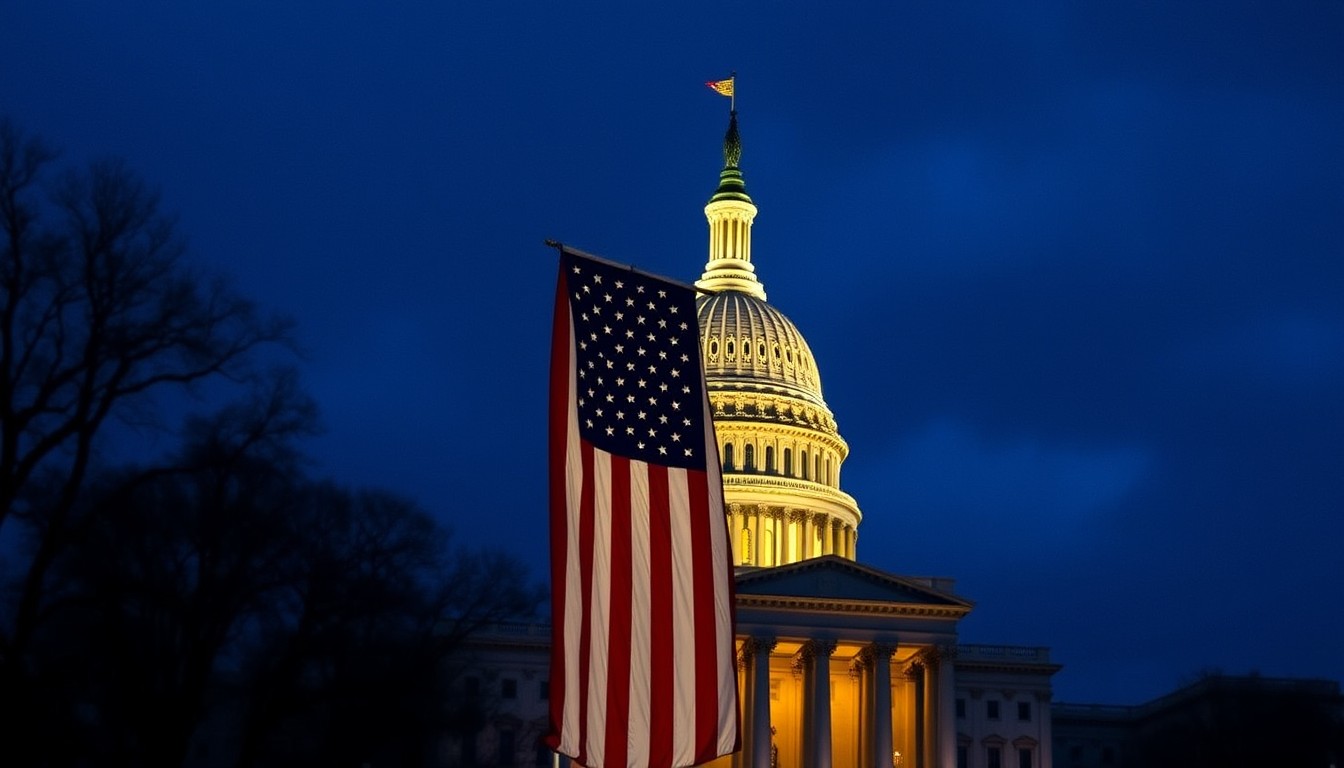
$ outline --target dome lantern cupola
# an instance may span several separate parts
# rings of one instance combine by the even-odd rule
[[[710,229],[709,260],[701,277],[696,283],[696,287],[708,292],[731,290],[739,291],[763,300],[766,296],[763,286],[756,278],[751,260],[751,229],[757,210],[748,194],[740,168],[741,143],[735,110],[731,115],[723,146],[724,166],[720,173],[720,182],[705,209]]]

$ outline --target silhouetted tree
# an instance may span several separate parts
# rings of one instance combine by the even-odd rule
[[[95,515],[73,515],[93,465],[95,443],[110,418],[131,415],[143,418],[148,396],[167,388],[187,386],[221,374],[240,376],[256,346],[285,338],[287,323],[263,317],[222,282],[188,269],[173,220],[160,211],[158,195],[118,161],[101,161],[51,180],[55,152],[41,140],[24,135],[7,121],[0,121],[0,412],[0,533],[20,519],[31,542],[23,562],[9,564],[17,577],[0,616],[0,721],[12,726],[33,694],[26,672],[33,637],[46,612],[45,599],[50,569],[82,525],[92,525]]]
[[[260,374],[250,365],[257,346],[286,339],[287,324],[265,318],[221,283],[188,271],[173,223],[159,212],[157,196],[118,162],[97,163],[48,187],[45,176],[56,155],[44,144],[0,122],[0,425],[0,532],[6,561],[0,615],[0,764],[24,754],[32,765],[178,766],[191,763],[192,746],[214,742],[236,766],[419,762],[448,717],[463,710],[453,696],[454,654],[482,624],[532,615],[543,596],[517,561],[499,554],[454,550],[447,532],[413,502],[384,491],[354,491],[306,477],[296,440],[312,430],[316,411],[291,372]],[[106,467],[95,462],[100,435],[111,418],[156,419],[150,395],[174,387],[189,387],[217,375],[246,386],[250,396],[182,427],[182,449],[153,465]]]
[[[54,582],[62,585],[49,595],[44,621],[35,632],[30,672],[45,702],[40,716],[14,738],[62,744],[86,761],[135,765],[180,765],[215,692],[219,671],[237,663],[249,625],[273,610],[280,591],[302,575],[303,562],[295,555],[302,541],[292,513],[302,507],[304,491],[291,438],[310,429],[313,408],[289,375],[280,375],[247,402],[225,408],[208,420],[196,420],[188,429],[192,442],[173,462],[161,467],[119,470],[96,477],[71,515],[75,531],[53,565]]]
[[[193,424],[190,443],[174,461],[162,467],[122,470],[95,478],[72,516],[82,524],[52,568],[59,585],[36,637],[33,674],[43,699],[20,742],[61,746],[44,764],[183,765],[194,743],[212,739],[236,751],[234,765],[341,764],[353,760],[414,766],[460,703],[451,695],[452,656],[471,632],[490,622],[532,615],[542,596],[519,563],[503,555],[452,550],[446,531],[410,501],[386,492],[348,490],[304,478],[291,438],[311,424],[311,406],[287,376],[250,401]]]
[[[307,763],[337,764],[344,760],[415,765],[457,704],[452,693],[453,656],[472,632],[492,622],[533,615],[543,595],[517,560],[500,554],[451,549],[446,532],[409,501],[381,492],[351,493],[326,484],[312,487],[303,543],[304,575],[286,593],[289,610],[281,613],[255,657],[247,724],[238,766]],[[291,739],[295,732],[306,733],[310,739]]]

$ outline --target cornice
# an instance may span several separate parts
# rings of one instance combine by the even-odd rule
[[[990,672],[1028,673],[1050,676],[1062,669],[1061,664],[1029,662],[1014,663],[1009,661],[985,661],[977,660],[971,661],[959,659],[954,662],[956,667],[967,671]]]
[[[969,607],[953,605],[936,605],[879,601],[838,600],[834,598],[819,597],[759,595],[737,593],[736,598],[737,606],[767,609],[782,609],[817,613],[902,616],[930,618],[946,618],[959,619],[971,612]]]
[[[765,474],[747,474],[732,472],[724,472],[723,479],[726,494],[733,490],[747,490],[777,496],[781,498],[761,502],[788,506],[788,498],[815,501],[824,501],[837,504],[853,512],[858,516],[858,505],[853,497],[841,490],[816,482]]]
[[[749,391],[717,387],[711,382],[707,388],[713,414],[716,421],[732,420],[789,426],[805,430],[821,430],[838,438],[838,428],[833,414],[828,407],[812,400],[788,393]]]

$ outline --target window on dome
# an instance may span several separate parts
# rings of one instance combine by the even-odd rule
[[[751,347],[749,340],[743,339],[741,343],[741,349],[743,360],[750,359]]]
[[[775,470],[775,458],[773,446],[766,446],[765,451],[765,471],[773,473]]]
[[[783,453],[783,472],[785,476],[793,476],[793,471],[792,452],[790,448],[784,448]]]
[[[735,349],[733,340],[729,339],[725,344],[725,355],[727,359],[734,359],[734,349]]]
[[[757,354],[759,358],[766,358],[766,346],[764,341],[759,341],[757,349]]]
[[[792,363],[793,361],[793,353],[791,349],[787,349],[785,352],[786,360],[787,362]]]
[[[809,459],[807,451],[802,451],[800,459],[802,475],[802,479],[807,480],[809,479]]]
[[[724,447],[723,458],[723,467],[724,471],[733,471],[733,466],[734,452],[732,443],[726,443]]]
[[[749,472],[755,470],[754,459],[754,446],[749,443],[744,446],[744,461],[743,470]]]

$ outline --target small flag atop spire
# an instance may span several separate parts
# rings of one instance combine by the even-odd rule
[[[734,97],[734,86],[735,76],[724,80],[706,82],[706,85],[721,95],[729,97]]]

